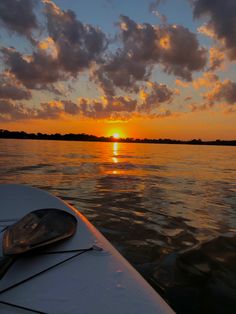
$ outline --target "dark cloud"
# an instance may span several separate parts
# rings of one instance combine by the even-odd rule
[[[6,73],[1,73],[0,76],[0,99],[10,99],[15,100],[30,99],[32,96],[30,91],[26,89],[20,84],[15,80],[15,78],[10,75]]]
[[[143,113],[151,113],[157,109],[161,104],[165,103],[169,103],[173,100],[174,91],[172,90],[164,84],[152,83],[148,83],[149,87],[141,91],[140,95],[142,100],[142,102],[140,106],[139,107],[139,111]]]
[[[65,100],[63,102],[62,100],[62,105],[63,103],[65,113],[72,115],[76,115],[79,114],[80,110],[78,105],[75,103],[69,100],[70,101]]]
[[[16,78],[18,80],[28,88],[35,89],[52,89],[52,85],[49,85],[61,79],[66,78],[60,70],[57,59],[53,58],[53,56],[49,55],[43,50],[38,50],[29,56],[22,55],[21,53],[12,48],[2,48],[1,50],[5,64],[8,68],[8,69]]]
[[[226,48],[228,49],[229,55],[232,60],[236,60],[236,39],[235,41],[236,35],[236,0],[194,0],[193,3],[194,8],[193,13],[195,18],[199,18],[203,16],[209,16],[209,21],[206,26],[209,30],[213,31],[216,37],[220,40],[224,40]]]
[[[10,100],[0,100],[0,119],[3,121],[27,120],[38,119],[48,120],[49,119],[58,119],[64,111],[64,108],[62,103],[61,102],[53,101],[47,103],[43,103],[38,107],[36,107],[32,108],[23,104],[14,102]]]
[[[128,97],[121,97],[123,96],[117,97],[108,96],[101,98],[101,100],[91,100],[83,98],[79,100],[78,106],[79,106],[81,114],[86,117],[96,119],[115,119],[119,117],[119,119],[125,119],[130,116],[130,114],[136,111],[137,104],[137,100],[132,99]]]
[[[47,29],[50,36],[43,40],[35,43],[34,49],[32,55],[25,55],[17,51],[13,48],[2,48],[1,51],[6,68],[26,87],[32,89],[46,89],[60,95],[60,91],[55,87],[54,83],[73,77],[77,77],[79,72],[90,68],[91,64],[98,61],[107,46],[107,40],[104,34],[99,29],[92,26],[84,24],[77,20],[74,11],[63,11],[59,8],[50,0],[44,0],[44,7],[47,23]]]
[[[14,106],[12,102],[9,100],[2,100],[1,98],[0,103],[0,114],[8,114],[12,110]]]
[[[121,20],[119,25],[120,29],[120,38],[122,46],[101,65],[94,73],[94,75],[105,93],[114,96],[116,87],[129,91],[137,91],[139,82],[147,80],[150,77],[151,71],[156,64],[160,64],[166,73],[175,75],[189,81],[192,79],[192,72],[203,70],[207,60],[206,51],[204,48],[200,47],[195,34],[191,32],[185,27],[178,25],[166,25],[154,26],[148,23],[142,24],[138,24],[126,16],[121,16]]]
[[[147,80],[151,73],[153,62],[157,61],[158,63],[160,57],[160,53],[156,46],[155,42],[156,36],[154,27],[149,24],[143,24],[142,26],[136,23],[128,17],[124,16],[121,16],[121,20],[119,26],[121,30],[120,37],[123,47],[117,50],[115,54],[111,55],[99,68],[95,73],[96,76],[103,90],[106,94],[113,95],[115,94],[115,88],[118,87],[127,91],[137,91],[138,89],[137,82]]]
[[[52,119],[58,119],[63,111],[64,111],[62,105],[61,107],[61,103],[56,101],[51,101],[53,102],[43,103],[41,104],[39,109],[36,109],[32,117],[34,119],[45,119],[43,120]]]
[[[103,91],[106,95],[110,95],[114,96],[116,93],[116,86],[128,92],[137,92],[139,88],[138,82],[142,81],[146,81],[150,77],[151,71],[151,67],[149,67],[148,62],[142,62],[139,60],[132,59],[129,55],[119,52],[108,61],[99,67],[93,74],[93,78],[101,87]]]
[[[36,18],[35,14],[33,10],[36,4],[36,0],[0,0],[0,22],[8,29],[21,35],[24,35],[31,38],[31,34],[32,30],[38,27]]]
[[[13,101],[4,99],[0,99],[0,120],[4,122],[12,121],[15,120],[19,120],[28,119],[33,116],[33,111],[29,108],[20,103],[14,103]]]
[[[162,45],[162,58],[161,62],[164,67],[164,71],[170,74],[173,74],[186,80],[191,81],[193,72],[203,70],[207,60],[207,53],[205,48],[199,46],[199,43],[195,34],[191,32],[186,28],[180,25],[165,25],[160,31],[161,37],[160,41],[164,43],[164,48]],[[165,45],[165,37],[166,39],[166,48]]]
[[[55,5],[52,1],[44,0],[45,6],[45,13],[47,20],[47,27],[49,35],[54,41],[57,51],[58,57],[57,55],[58,62],[63,70],[70,73],[75,76],[77,75],[79,71],[89,68],[90,64],[98,59],[107,47],[107,39],[103,32],[99,29],[89,25],[81,23],[76,17],[75,13],[71,10],[63,11]]]

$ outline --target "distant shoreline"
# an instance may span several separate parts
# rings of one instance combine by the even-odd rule
[[[116,139],[112,137],[98,137],[94,135],[84,134],[86,133],[76,134],[71,133],[62,135],[58,133],[53,134],[33,133],[27,133],[23,131],[11,131],[0,129],[0,138],[7,139],[23,139],[46,140],[69,141],[75,141],[98,142],[110,142],[133,143],[141,143],[164,144],[179,144],[202,145],[206,145],[229,146],[236,146],[236,140],[220,140],[220,139],[212,141],[204,141],[200,139],[185,140],[161,139],[151,139],[145,138],[141,139],[129,138],[122,138]]]

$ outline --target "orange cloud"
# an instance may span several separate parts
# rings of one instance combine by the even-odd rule
[[[211,47],[209,51],[209,56],[210,68],[208,69],[213,70],[214,70],[220,67],[223,63],[225,59],[225,55],[222,51],[221,49],[215,47]]]
[[[213,89],[209,92],[204,95],[204,97],[208,102],[213,104],[214,102],[225,101],[226,104],[232,105],[236,104],[236,83],[231,81],[232,80],[226,80],[222,82],[219,82],[221,81],[216,82]]]
[[[190,83],[182,81],[178,79],[175,80],[176,85],[178,85],[178,86],[186,88],[190,86]]]
[[[159,41],[159,44],[161,48],[165,49],[169,49],[171,48],[170,43],[170,37],[167,33],[166,35],[162,37]]]
[[[200,77],[193,81],[192,84],[195,89],[200,89],[202,87],[208,88],[214,85],[218,80],[218,76],[215,74],[211,72],[205,72],[202,77]]]
[[[54,58],[55,60],[58,56],[58,53],[57,48],[55,44],[55,43],[51,37],[48,37],[38,43],[38,48],[42,50],[46,50],[48,54]]]
[[[197,29],[198,32],[204,35],[213,39],[216,39],[217,38],[216,34],[214,30],[209,24],[205,23]]]

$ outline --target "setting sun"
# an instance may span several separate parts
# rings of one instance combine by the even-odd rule
[[[112,137],[115,139],[119,139],[120,137],[119,133],[113,133]]]

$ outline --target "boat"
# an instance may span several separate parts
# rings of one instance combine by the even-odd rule
[[[38,210],[54,208],[72,214],[77,220],[75,232],[71,236],[54,243],[29,251],[25,254],[14,255],[15,261],[9,267],[0,280],[0,313],[5,314],[14,313],[18,314],[37,313],[58,314],[62,313],[81,314],[170,314],[175,313],[165,301],[94,226],[75,208],[60,199],[41,189],[25,185],[13,184],[0,184],[0,240],[4,248],[4,235],[8,229],[19,221],[26,215]],[[4,250],[0,253],[2,259],[6,258]]]

